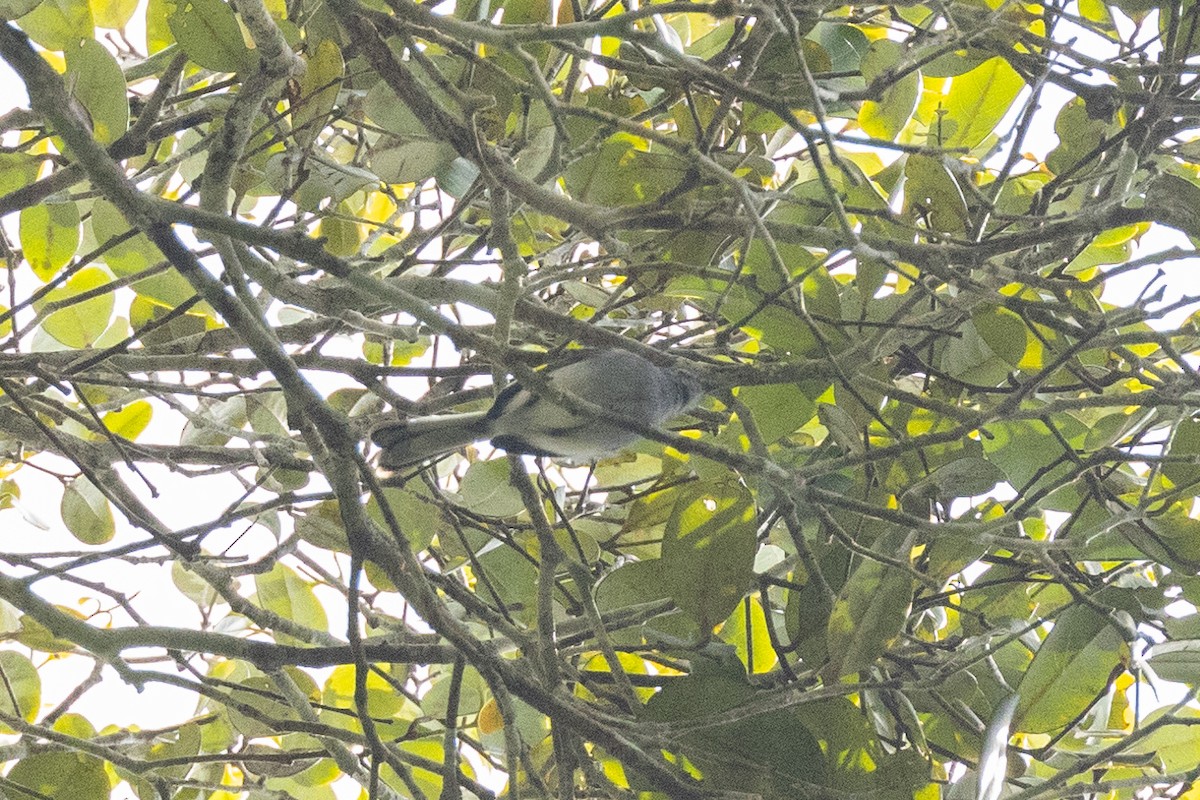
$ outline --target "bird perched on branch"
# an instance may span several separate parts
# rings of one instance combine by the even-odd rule
[[[570,409],[517,383],[510,384],[497,396],[489,411],[421,417],[384,423],[372,429],[371,440],[382,449],[379,466],[392,470],[412,465],[485,439],[510,453],[547,456],[586,461],[612,453],[638,440],[642,435],[617,421]],[[661,367],[625,349],[593,350],[577,361],[547,371],[545,380],[555,389],[646,426],[657,426],[694,407],[704,391],[697,376],[683,369]]]

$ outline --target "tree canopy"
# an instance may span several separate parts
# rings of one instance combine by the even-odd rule
[[[1200,605],[1200,380],[1189,364],[1200,348],[1184,265],[1200,232],[1199,4],[990,0],[849,5],[742,1],[528,0],[3,0],[0,51],[31,100],[3,117],[0,188],[5,286],[0,347],[0,564],[2,795],[24,799],[605,797],[932,798],[1197,797]],[[593,469],[469,448],[430,467],[381,476],[365,432],[394,416],[483,409],[509,379],[544,386],[536,371],[580,347],[622,347],[702,375],[710,391],[699,408]],[[86,702],[118,685],[171,693],[164,723],[133,725]],[[72,664],[82,678],[67,686],[49,676]]]

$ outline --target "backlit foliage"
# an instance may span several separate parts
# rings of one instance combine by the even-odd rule
[[[1190,695],[1200,681],[1200,520],[1200,382],[1188,361],[1200,348],[1190,302],[1193,237],[1200,237],[1196,76],[1200,5],[979,0],[863,5],[756,2],[297,0],[7,0],[0,49],[32,103],[2,117],[0,413],[3,506],[0,794],[13,798],[293,798],[628,797],[899,798],[1034,797],[1194,797],[1200,739]],[[486,444],[380,485],[365,431],[392,415],[487,408],[494,386],[581,347],[627,346],[701,373],[711,390],[701,407],[660,436],[588,469],[496,456]],[[125,685],[165,699],[142,724],[90,699]]]

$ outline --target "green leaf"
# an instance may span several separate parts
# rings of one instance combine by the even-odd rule
[[[1188,514],[1191,498],[1186,503],[1175,503],[1164,512],[1148,516],[1142,525],[1134,525],[1121,532],[1127,541],[1137,546],[1141,554],[1146,555],[1176,571],[1194,573],[1200,569],[1200,521]]]
[[[1110,4],[1114,7],[1126,13],[1135,24],[1139,26],[1148,16],[1159,8],[1159,5],[1149,0],[1110,0]]]
[[[1027,327],[1022,318],[1005,307],[993,306],[978,310],[971,317],[976,330],[994,353],[1014,367],[1020,364],[1026,352],[1028,341]]]
[[[1058,730],[1075,719],[1107,689],[1115,671],[1128,661],[1128,645],[1123,635],[1107,617],[1087,606],[1071,606],[1057,618],[1052,629],[1035,654],[1017,689],[1020,698],[1013,729],[1030,733],[1045,733]]]
[[[777,654],[773,648],[767,627],[768,623],[760,599],[752,596],[739,603],[720,630],[720,639],[732,645],[743,664],[747,665],[747,672],[752,675],[770,672],[778,662]],[[749,614],[745,613],[747,604],[749,605]],[[747,616],[749,616],[749,630],[747,630]]]
[[[951,377],[965,382],[983,385],[998,385],[1004,382],[1012,370],[1012,365],[993,352],[980,334],[973,322],[968,320],[958,328],[958,337],[951,338],[941,356],[939,367]]]
[[[160,253],[144,234],[140,233],[113,244],[106,249],[101,257],[117,276],[129,276],[143,271],[164,260]],[[132,230],[123,216],[109,201],[98,199],[92,205],[90,223],[93,235],[99,245],[108,245],[115,239],[123,238]]]
[[[37,179],[40,163],[39,159],[21,151],[13,153],[0,153],[0,197],[32,183]]]
[[[109,779],[101,759],[78,752],[62,751],[41,753],[21,759],[10,771],[6,777],[6,796],[12,800],[43,800],[50,797],[60,800],[108,800],[110,793]],[[30,791],[21,791],[23,786]]]
[[[827,630],[828,622],[834,599],[828,593],[829,586],[818,581],[816,575],[806,569],[799,569],[794,573],[793,580],[799,586],[788,590],[786,612],[786,629],[791,643],[795,645],[798,654],[808,663],[818,665],[828,661]],[[824,576],[845,576],[849,572],[851,555],[847,548],[827,546],[815,541],[812,545],[818,558],[817,565]],[[836,583],[831,587],[836,590],[842,585]]]
[[[115,533],[115,522],[109,501],[87,477],[79,477],[65,488],[60,508],[62,519],[69,531],[82,543],[92,545],[104,544],[112,540]]]
[[[436,172],[439,188],[456,199],[463,197],[480,176],[480,170],[472,161],[457,155],[447,163],[440,164]]]
[[[1161,769],[1168,773],[1194,769],[1196,765],[1196,752],[1200,751],[1200,709],[1190,706],[1176,709],[1168,705],[1154,711],[1141,721],[1142,726],[1158,723],[1162,717],[1169,715],[1173,719],[1137,742],[1131,748],[1132,753],[1153,756],[1156,764],[1161,764]]]
[[[19,232],[22,249],[26,259],[41,280],[48,281],[73,259],[80,242],[80,215],[77,203],[42,203],[24,208],[20,213]]]
[[[608,141],[597,151],[573,162],[563,173],[564,184],[576,198],[588,202],[609,205],[622,205],[644,202],[661,194],[682,179],[687,165],[673,156],[639,149],[632,137],[620,133]]]
[[[1153,671],[1159,678],[1192,686],[1200,685],[1200,640],[1193,639],[1155,643],[1146,652],[1144,657]]]
[[[492,697],[488,684],[474,667],[467,665],[463,672],[458,703],[456,709],[458,716],[477,714]],[[422,696],[422,708],[424,712],[437,718],[443,718],[449,709],[448,705],[451,682],[448,669],[440,678],[434,681],[428,692]]]
[[[219,597],[214,587],[188,568],[182,560],[174,558],[171,562],[171,576],[174,586],[187,598],[198,605],[208,607],[218,601]]]
[[[326,500],[302,510],[297,510],[294,524],[296,534],[303,540],[316,547],[343,553],[350,553],[349,541],[342,522],[338,503],[334,500]]]
[[[63,733],[77,738],[88,739],[95,737],[97,733],[95,729],[87,719],[78,713],[65,713],[54,722],[53,729],[57,732]]]
[[[292,111],[292,124],[298,144],[304,148],[310,146],[322,129],[326,118],[335,105],[344,74],[345,67],[340,49],[333,40],[325,39],[318,44],[315,52],[308,58],[305,72],[300,81],[299,101]]]
[[[180,437],[180,444],[186,446],[220,446],[226,444],[230,438],[229,429],[241,431],[247,423],[248,417],[245,397],[235,396],[226,399],[214,398],[202,398],[195,413],[186,423]]]
[[[802,357],[817,347],[817,341],[808,324],[792,311],[764,301],[764,295],[744,281],[731,285],[726,281],[694,276],[686,276],[673,279],[663,294],[668,297],[690,300],[705,308],[719,309],[721,316],[739,325],[743,331],[779,353]]]
[[[441,514],[437,504],[427,491],[423,491],[420,483],[413,481],[406,488],[392,487],[384,487],[382,493],[388,504],[390,511],[401,527],[401,531],[408,540],[414,552],[421,552],[427,548],[438,533]],[[373,493],[367,502],[366,511],[384,530],[389,530],[377,497]]]
[[[821,402],[817,406],[818,417],[822,425],[826,427],[830,439],[848,453],[862,453],[864,449],[863,436],[853,419],[846,410],[834,404]]]
[[[11,637],[17,642],[32,649],[49,653],[68,653],[76,649],[77,645],[65,639],[55,637],[53,633],[32,617],[26,614],[20,618],[20,629]],[[74,609],[62,606],[54,606],[57,611],[83,622],[83,615]],[[0,724],[0,732],[5,731],[4,727]]]
[[[707,725],[698,731],[682,735],[672,742],[673,747],[702,773],[706,784],[738,790],[747,794],[767,798],[796,797],[794,780],[807,784],[823,784],[827,778],[827,758],[800,711],[793,709],[774,709],[722,725]],[[736,671],[722,663],[717,665],[703,664],[696,674],[671,681],[647,703],[643,716],[648,722],[681,723],[735,709],[756,700],[756,691]]]
[[[907,571],[867,557],[855,569],[839,593],[829,617],[826,644],[831,659],[823,671],[828,680],[833,680],[857,672],[873,664],[902,631],[912,602],[913,578]],[[900,531],[892,531],[874,546],[889,556],[907,560],[906,540]]]
[[[528,622],[535,618],[537,611],[538,568],[519,542],[517,546],[498,546],[491,548],[486,544],[475,552],[487,551],[475,558],[482,572],[487,578],[487,587],[483,590],[488,602],[502,604],[508,611],[519,619]]]
[[[402,142],[376,151],[371,159],[371,167],[381,179],[389,184],[413,184],[417,181],[423,181],[454,160],[457,155],[453,147],[435,139],[411,139],[406,142]]]
[[[669,588],[663,577],[664,567],[661,559],[634,561],[622,565],[603,577],[596,586],[596,601],[598,609],[603,613],[614,612],[642,604],[669,599],[670,593]],[[657,634],[664,634],[676,640],[695,638],[697,632],[694,624],[682,612],[675,611],[655,618],[644,625],[647,638]],[[635,627],[630,629],[611,632],[614,642],[634,647],[640,646],[643,641],[643,627]]]
[[[337,205],[337,216],[329,216],[321,220],[317,230],[318,235],[323,238],[323,243],[326,250],[335,256],[348,257],[357,255],[363,240],[363,232],[358,223],[353,220],[354,215],[353,210],[344,202]]]
[[[939,122],[931,127],[931,138],[940,130],[943,140],[935,143],[945,148],[973,148],[984,141],[1008,112],[1011,105],[1025,85],[1024,81],[1005,59],[997,56],[966,73],[953,78],[950,90],[943,104],[944,114]]]
[[[631,166],[635,151],[635,143],[631,136],[617,135],[605,142],[599,149],[576,161],[563,173],[564,184],[575,198],[582,201],[606,205],[632,204],[640,199],[634,185],[635,177]]]
[[[176,5],[177,0],[148,0],[145,15],[146,39],[149,54],[153,55],[174,44],[175,39],[170,27],[169,18]]]
[[[1166,454],[1169,459],[1162,464],[1161,473],[1177,487],[1188,487],[1200,481],[1200,420],[1189,417],[1179,422],[1172,433]]]
[[[205,68],[217,72],[239,72],[252,70],[257,62],[257,55],[246,46],[235,14],[231,6],[221,0],[177,0],[173,3],[168,0],[167,7],[174,6],[169,12],[168,24],[175,39],[193,62]]]
[[[991,423],[987,429],[991,436],[982,440],[987,459],[998,466],[1008,477],[1010,484],[1021,493],[1035,493],[1039,487],[1069,483],[1076,470],[1072,461],[1064,458],[1063,444],[1039,421],[1022,421]],[[1086,428],[1072,417],[1064,415],[1055,419],[1058,430],[1069,442],[1077,437],[1081,440],[1086,434]],[[1069,503],[1063,508],[1059,508],[1052,495],[1040,502],[1039,507],[1078,512],[1075,504]]]
[[[160,304],[138,294],[130,303],[129,318],[131,328],[137,332],[142,343],[147,346],[160,345],[203,334],[212,328],[221,327],[211,315],[207,316],[191,313],[175,318],[164,324],[156,324],[169,312]],[[205,304],[198,304],[195,309],[202,309]],[[153,322],[155,327],[147,329]],[[184,428],[191,424],[190,419]]]
[[[255,738],[274,734],[276,730],[269,721],[298,722],[296,711],[281,699],[273,682],[254,668],[248,667],[242,662],[222,661],[213,665],[208,676],[213,679],[225,681],[231,697],[237,703],[224,706],[230,726],[247,738]],[[310,676],[295,667],[285,667],[288,673],[299,685],[302,693],[313,700],[317,695],[317,686]],[[243,705],[259,713],[248,713],[239,706]]]
[[[753,496],[744,486],[732,481],[720,484],[694,484],[681,490],[663,534],[662,561],[664,580],[678,607],[692,618],[704,634],[726,618],[743,596],[751,583],[756,542],[756,523]]]
[[[416,138],[428,139],[430,131],[384,81],[379,81],[371,87],[362,103],[363,111],[370,120],[393,136],[402,139]]]
[[[459,492],[460,502],[468,509],[474,512],[496,517],[509,517],[521,512],[526,507],[519,493],[512,485],[510,479],[509,464],[507,459],[494,459],[473,463],[468,469],[462,480]]]
[[[863,102],[858,114],[858,123],[868,135],[893,142],[904,129],[916,108],[921,88],[920,74],[914,70],[899,79],[888,82],[881,98]],[[873,41],[862,60],[861,69],[864,80],[869,84],[873,79],[893,66],[908,50],[903,44],[885,38]]]
[[[921,71],[924,76],[937,78],[956,77],[968,72],[988,60],[992,55],[986,51],[977,49],[955,50],[945,53],[945,47],[932,42],[920,51],[924,53],[941,52],[940,56],[928,62],[922,64]],[[910,58],[916,57],[914,53]]]
[[[1148,407],[1134,410],[1120,410],[1104,415],[1092,422],[1084,443],[1084,448],[1089,451],[1114,445],[1134,432],[1141,429],[1152,418],[1153,412]]]
[[[108,327],[114,306],[114,299],[112,291],[105,291],[84,300],[71,300],[79,295],[107,286],[111,283],[111,277],[105,268],[92,266],[83,268],[69,279],[63,287],[51,291],[39,301],[34,303],[35,309],[39,310],[51,303],[67,302],[66,306],[49,314],[42,323],[43,330],[59,342],[68,347],[77,349],[86,347],[95,342]]]
[[[830,69],[839,72],[858,71],[872,43],[861,29],[853,25],[828,22],[822,21],[815,26],[809,34],[810,38],[820,43],[830,60]]]
[[[366,678],[367,702],[366,710],[379,728],[381,735],[399,739],[407,735],[412,721],[420,713],[388,680],[404,683],[406,676],[401,665],[379,665],[369,671]],[[321,721],[338,729],[361,733],[361,725],[357,717],[357,705],[355,699],[355,670],[353,664],[334,667],[321,691],[320,698],[322,710],[320,716]],[[349,714],[335,710],[352,710]]]
[[[1046,165],[1054,174],[1061,174],[1075,167],[1083,157],[1093,153],[1104,137],[1106,125],[1104,120],[1094,119],[1088,114],[1084,100],[1079,97],[1074,97],[1066,103],[1060,111],[1055,122],[1055,131],[1059,139],[1059,146],[1049,153],[1046,159]]]
[[[1194,238],[1200,238],[1200,204],[1200,186],[1191,180],[1171,173],[1164,173],[1159,175],[1151,182],[1146,191],[1146,207],[1155,211],[1159,221],[1176,228]]]
[[[996,465],[985,459],[977,457],[964,457],[950,462],[940,467],[913,487],[910,491],[918,491],[919,486],[929,486],[935,488],[937,496],[954,498],[961,497],[969,497],[986,494],[999,483],[1008,479]]]
[[[812,419],[817,410],[816,404],[795,384],[773,384],[767,385],[742,387],[738,392],[738,399],[751,411],[756,426],[764,441],[769,445],[794,432]]]
[[[1030,209],[1033,201],[1039,194],[1044,186],[1052,180],[1051,176],[1043,172],[1036,172],[1012,176],[1005,181],[996,202],[996,211],[1008,215],[1019,215],[1027,213]]]
[[[20,27],[34,42],[49,50],[61,51],[84,40],[89,40],[95,36],[91,11],[87,0],[44,0],[34,9],[20,18]]]
[[[663,459],[659,456],[643,453],[635,453],[606,458],[597,463],[594,473],[594,480],[598,488],[609,486],[630,486],[655,480],[663,473]]]
[[[77,46],[73,45],[66,48],[66,74],[64,79],[71,90],[73,96],[83,105],[91,119],[93,133],[96,140],[101,143],[111,143],[127,131],[129,120],[129,106],[124,75],[115,59],[104,46],[90,37]]]
[[[6,690],[0,692],[0,711],[7,715],[18,717],[31,722],[39,715],[41,699],[41,685],[39,673],[27,657],[13,650],[2,650],[0,654],[0,678]],[[0,731],[7,733],[13,732],[8,726],[0,725]]]
[[[34,9],[41,3],[41,0],[0,0],[0,17],[11,20],[20,18]]]
[[[1079,5],[1080,14],[1085,19],[1098,25],[1105,32],[1115,32],[1115,27],[1107,4],[1102,0],[1080,0]]]
[[[290,568],[277,563],[270,572],[254,576],[258,603],[264,608],[284,618],[321,632],[328,632],[328,620],[324,609],[314,593],[311,584],[303,580]],[[279,632],[278,637],[280,641],[294,641],[291,637]]]
[[[908,157],[905,164],[904,213],[909,219],[922,221],[930,229],[958,235],[964,235],[970,228],[970,217],[964,194],[957,181],[941,159],[925,155],[913,154]]]
[[[308,211],[323,211],[326,205],[339,204],[366,186],[378,186],[381,179],[375,174],[352,164],[342,164],[323,156],[319,150],[312,152],[305,162],[304,180],[296,187],[295,157],[284,152],[277,152],[267,159],[263,176],[273,190],[285,194],[292,194],[295,204]]]
[[[105,200],[97,200],[93,203],[90,221],[93,236],[98,243],[110,245],[100,258],[118,277],[127,277],[151,270],[163,263],[164,258],[143,232],[128,237],[131,228],[115,206]],[[174,268],[170,268],[136,281],[131,285],[137,294],[159,306],[174,308],[193,297],[195,292],[190,283]],[[193,308],[192,314],[204,313],[210,307],[202,303]]]

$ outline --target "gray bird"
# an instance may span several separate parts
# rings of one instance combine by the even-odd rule
[[[372,429],[371,440],[383,450],[379,466],[393,471],[485,439],[510,453],[557,457],[583,462],[615,452],[641,438],[639,434],[617,423],[567,409],[514,383],[502,390],[488,411],[423,417],[384,423]],[[553,387],[644,424],[656,427],[696,405],[703,392],[699,378],[685,370],[657,366],[627,350],[612,349],[592,352],[581,359],[547,372],[547,380]]]

